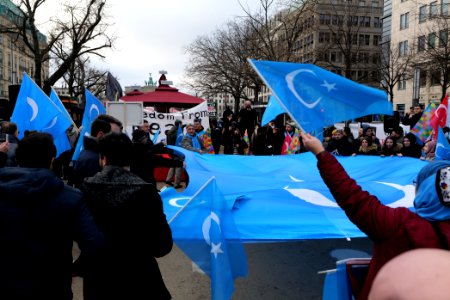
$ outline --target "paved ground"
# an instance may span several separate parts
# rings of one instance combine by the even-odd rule
[[[316,272],[335,268],[336,260],[351,257],[368,257],[372,252],[372,244],[366,237],[349,241],[342,239],[334,239],[276,243],[264,243],[244,244],[247,256],[249,273],[247,277],[236,280],[233,299],[284,300],[298,300],[321,299],[324,276]],[[158,260],[165,282],[174,300],[206,300],[211,298],[210,289],[210,281],[207,276],[194,270],[191,262],[178,247],[175,246],[170,254]],[[82,279],[74,278],[73,282],[74,300],[82,300]],[[78,254],[78,248],[74,247],[74,256]],[[164,187],[164,183],[158,183],[158,188]]]
[[[245,278],[238,279],[235,283],[235,292],[232,299],[261,300],[321,299],[324,276],[316,273],[320,271],[334,268],[336,260],[346,257],[367,257],[367,254],[371,254],[372,244],[368,239],[354,239],[349,242],[344,239],[328,239],[326,240],[318,240],[282,243],[254,244],[246,244],[245,246],[248,262],[249,275]],[[175,300],[205,300],[210,299],[210,282],[208,277],[200,273],[193,271],[192,262],[175,246],[171,253],[158,261],[167,287]],[[81,281],[78,277],[74,282],[73,288],[75,295],[74,300],[82,300],[81,291]]]

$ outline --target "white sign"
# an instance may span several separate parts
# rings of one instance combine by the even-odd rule
[[[143,102],[116,102],[106,101],[106,113],[120,120],[125,127],[142,124],[143,120],[142,116],[143,116]]]
[[[150,135],[152,139],[159,132],[158,138],[156,142],[158,142],[162,139],[166,138],[165,133],[166,130],[170,130],[174,124],[176,120],[181,120],[183,125],[191,123],[196,119],[201,119],[201,123],[205,130],[209,128],[209,118],[207,102],[205,101],[196,106],[186,110],[178,112],[172,113],[161,113],[156,111],[152,111],[145,109],[143,111],[143,119],[148,121],[150,128]]]

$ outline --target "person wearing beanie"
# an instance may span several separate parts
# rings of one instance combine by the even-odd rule
[[[413,211],[405,207],[392,208],[382,204],[377,197],[363,190],[346,172],[336,158],[325,150],[321,142],[316,138],[308,134],[301,134],[306,148],[317,156],[319,173],[339,206],[343,209],[350,220],[373,241],[374,249],[368,272],[360,292],[355,295],[355,299],[367,299],[370,290],[374,279],[380,269],[389,261],[395,257],[409,250],[420,248],[434,248],[449,249],[450,241],[450,161],[436,161],[426,164],[420,171],[415,182],[416,186],[416,192]]]

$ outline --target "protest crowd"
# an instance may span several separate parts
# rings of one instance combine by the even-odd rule
[[[328,127],[315,137],[306,132],[292,119],[280,123],[278,118],[264,124],[258,123],[257,115],[250,101],[245,101],[242,109],[235,114],[228,108],[221,119],[208,120],[210,127],[206,129],[201,124],[206,120],[196,119],[186,124],[178,120],[165,132],[166,138],[159,143],[150,136],[148,121],[135,125],[131,133],[125,133],[122,122],[96,107],[98,114],[79,128],[71,126],[64,128],[65,151],[60,151],[56,137],[43,130],[21,127],[21,119],[16,115],[0,124],[0,199],[0,267],[0,299],[72,299],[71,282],[72,276],[83,276],[84,299],[170,299],[171,295],[164,283],[156,258],[167,255],[173,247],[172,231],[166,218],[154,173],[156,167],[170,168],[164,183],[177,189],[182,187],[180,180],[186,166],[183,155],[175,147],[180,147],[199,155],[248,155],[261,156],[292,155],[310,151],[317,158],[320,175],[336,201],[353,223],[373,241],[375,250],[365,279],[356,298],[366,300],[377,274],[387,262],[399,255],[415,248],[436,248],[447,249],[450,241],[450,204],[448,188],[450,183],[450,162],[436,159],[437,131],[420,134],[414,132],[415,125],[421,122],[424,113],[421,107],[415,107],[403,118],[403,124],[412,128],[406,135],[399,123],[388,130],[385,140],[377,139],[374,127],[361,125],[358,136],[354,136],[349,127]],[[365,191],[349,176],[336,157],[367,155],[386,157],[410,157],[430,162],[417,174],[415,205],[416,213],[404,207],[391,208],[381,203],[378,198]],[[81,251],[80,256],[72,262],[72,241],[77,242]],[[217,250],[212,242],[211,254]]]

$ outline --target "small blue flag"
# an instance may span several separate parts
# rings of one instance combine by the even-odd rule
[[[161,132],[159,128],[158,129],[156,133],[155,133],[152,139],[152,142],[155,144],[158,139],[160,132]]]
[[[82,123],[82,128],[75,150],[72,160],[77,160],[78,157],[82,149],[83,145],[84,136],[90,134],[91,124],[97,117],[98,115],[107,113],[104,106],[99,100],[86,89],[85,88],[86,103]]]
[[[438,127],[438,136],[435,153],[435,160],[450,160],[450,145],[441,127],[439,125]]]
[[[40,131],[52,125],[61,114],[61,113],[42,90],[34,83],[26,73],[24,73],[23,79],[13,112],[11,117],[11,121],[17,124],[19,131],[19,139],[23,138],[25,130],[33,130]]]
[[[230,210],[223,195],[217,186],[214,176],[208,180],[181,210],[179,214],[175,215],[170,222],[175,242],[195,264],[211,278],[211,287],[212,299],[216,300],[221,299],[231,299],[234,289],[234,279],[238,277],[243,277],[247,275],[247,266],[246,255],[241,240],[238,238],[239,234]]]
[[[273,120],[279,115],[285,112],[284,108],[283,108],[275,97],[271,96],[270,96],[268,104],[265,111],[264,112],[261,123],[261,127],[267,124],[271,121]]]
[[[34,130],[42,132],[47,132],[53,136],[55,145],[57,149],[57,157],[63,152],[70,149],[70,144],[67,136],[65,130],[70,126],[71,122],[64,113],[57,102],[50,99],[31,79],[25,72],[22,82],[13,113],[10,120],[18,125],[19,131],[19,139],[23,138],[25,130]],[[65,109],[59,99],[57,99],[64,110]]]
[[[62,153],[71,149],[71,147],[66,131],[73,123],[72,119],[56,93],[52,88],[51,90],[50,99],[59,110],[61,114],[60,116],[54,124],[43,130],[53,135],[54,139],[54,143],[57,149],[57,157]]]
[[[184,136],[182,126],[180,123],[178,126],[177,132],[177,136],[176,139],[175,146],[181,147],[181,142]]]
[[[322,131],[324,127],[340,122],[367,115],[376,114],[382,114],[393,115],[392,103],[388,101],[386,92],[360,84],[314,65],[310,64],[264,61],[249,60],[250,63],[272,92],[273,96],[278,100],[283,108],[291,117],[297,123],[307,132]]]

